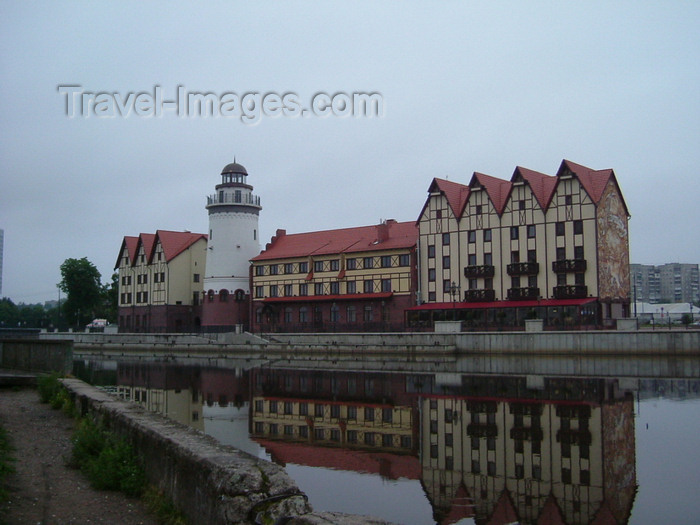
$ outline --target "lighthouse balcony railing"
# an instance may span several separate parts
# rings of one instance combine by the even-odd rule
[[[260,197],[252,194],[239,195],[235,194],[226,194],[220,195],[214,194],[207,197],[207,205],[226,204],[239,204],[260,206]]]

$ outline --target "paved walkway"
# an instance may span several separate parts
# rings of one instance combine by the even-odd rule
[[[39,397],[35,388],[0,388],[0,424],[7,432],[15,448],[13,455],[17,460],[15,464],[16,472],[8,478],[10,499],[0,504],[0,524],[15,525],[114,524],[137,525],[156,525],[156,520],[148,514],[140,500],[127,497],[119,493],[93,490],[81,472],[66,466],[66,458],[70,457],[71,449],[70,438],[73,432],[75,421],[61,412],[39,402]]]

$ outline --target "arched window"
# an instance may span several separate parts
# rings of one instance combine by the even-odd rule
[[[214,300],[215,293],[214,290],[210,289],[211,290],[208,290],[207,294],[209,302],[213,302]]]
[[[222,289],[221,291],[220,289],[219,296],[220,302],[227,302],[229,293],[228,290]]]

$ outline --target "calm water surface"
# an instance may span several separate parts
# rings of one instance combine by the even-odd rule
[[[223,442],[284,466],[316,509],[372,515],[405,524],[452,524],[565,523],[694,524],[700,522],[700,463],[697,452],[700,441],[700,364],[697,359],[543,359],[501,358],[491,361],[481,358],[452,364],[439,363],[365,366],[363,370],[341,370],[337,363],[305,362],[258,366],[226,360],[217,363],[103,362],[77,362],[76,374],[97,384],[116,385],[116,391],[123,397],[195,427]]]

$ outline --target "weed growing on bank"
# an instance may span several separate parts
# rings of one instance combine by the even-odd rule
[[[59,379],[63,376],[55,372],[48,375],[43,375],[37,378],[37,388],[41,402],[44,403],[52,403],[53,408],[52,400],[58,396],[61,391],[65,391],[62,384]]]
[[[186,525],[188,523],[183,515],[175,506],[170,499],[166,497],[163,493],[153,486],[150,486],[145,490],[142,498],[148,509],[156,518],[160,525]]]
[[[90,417],[79,417],[69,393],[60,380],[60,374],[52,374],[39,378],[38,383],[39,394],[42,402],[49,403],[52,408],[62,410],[79,421],[72,438],[73,447],[69,465],[82,471],[86,476],[93,487],[99,490],[115,490],[133,497],[141,497],[149,511],[153,514],[161,525],[187,525],[187,521],[170,500],[154,487],[147,485],[145,472],[134,449],[128,442],[96,423]]]
[[[145,473],[138,461],[138,457],[132,447],[124,440],[107,431],[87,418],[82,418],[73,437],[73,450],[71,463],[85,473],[94,488],[102,490],[111,490],[120,491],[130,496],[141,496],[145,487]]]
[[[14,449],[4,428],[0,426],[0,501],[4,501],[8,498],[8,494],[6,486],[6,478],[15,471],[13,464],[15,460],[11,455]],[[1,518],[0,523],[2,523]]]

